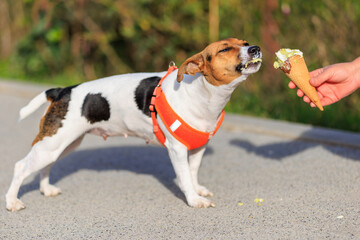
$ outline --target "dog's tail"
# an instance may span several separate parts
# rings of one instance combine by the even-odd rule
[[[19,122],[30,115],[42,105],[47,102],[47,96],[46,91],[44,91],[38,95],[34,98],[24,107],[20,110],[19,117]]]

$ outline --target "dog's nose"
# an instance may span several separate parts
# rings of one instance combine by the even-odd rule
[[[248,53],[252,55],[255,55],[259,53],[260,51],[260,47],[256,46],[252,46],[248,48]]]

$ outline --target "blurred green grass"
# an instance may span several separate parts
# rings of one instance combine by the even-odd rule
[[[86,81],[85,78],[76,72],[72,71],[69,71],[52,75],[44,75],[40,74],[36,75],[28,75],[21,70],[18,65],[14,64],[12,60],[0,60],[0,78],[14,81],[25,82],[32,82],[36,83],[49,85],[50,84],[56,86],[66,86],[75,85]]]

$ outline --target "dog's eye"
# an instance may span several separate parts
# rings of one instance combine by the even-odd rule
[[[227,48],[220,50],[218,53],[230,51],[230,50],[234,48],[230,47],[227,47]]]
[[[242,44],[245,46],[249,46],[249,43],[245,42],[247,43]]]

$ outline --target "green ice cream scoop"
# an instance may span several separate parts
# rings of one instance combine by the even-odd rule
[[[275,69],[282,68],[286,65],[286,61],[291,57],[295,55],[299,55],[302,57],[303,57],[303,53],[300,50],[296,49],[283,48],[281,49],[274,54],[276,54],[276,58],[274,63],[273,65]]]

